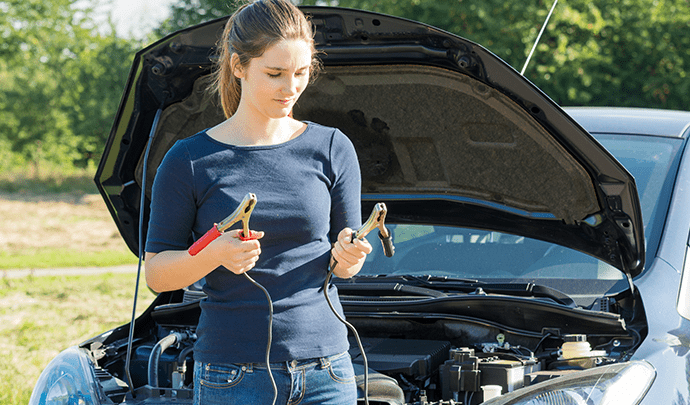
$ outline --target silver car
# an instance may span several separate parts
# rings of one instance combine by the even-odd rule
[[[690,189],[689,112],[612,108],[561,108],[515,70],[478,44],[418,22],[362,11],[324,7],[304,7],[313,20],[325,70],[293,110],[296,118],[338,127],[349,136],[357,149],[363,178],[362,205],[365,214],[383,202],[387,210],[385,226],[393,238],[396,253],[389,258],[379,246],[369,257],[361,273],[350,280],[335,280],[348,321],[357,329],[363,351],[353,333],[351,347],[360,389],[360,403],[381,404],[687,404],[690,400],[689,384],[690,314],[690,269],[686,269],[690,223]],[[174,142],[222,121],[222,111],[204,91],[225,18],[179,31],[138,52],[95,180],[126,243],[135,254],[141,254],[141,237],[146,231],[150,190],[158,164]],[[191,404],[195,331],[205,284],[201,281],[182,290],[160,294],[137,321],[104,333],[59,354],[41,374],[31,399],[31,404]]]

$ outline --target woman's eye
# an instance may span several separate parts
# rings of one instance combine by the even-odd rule
[[[294,76],[299,77],[305,76],[308,75],[308,71],[299,71],[294,73]],[[278,78],[281,76],[282,72],[277,72],[279,73],[265,73],[271,78]]]

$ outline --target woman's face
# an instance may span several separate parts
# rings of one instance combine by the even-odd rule
[[[242,91],[239,108],[249,108],[251,113],[257,113],[273,119],[286,117],[291,111],[294,105],[308,84],[312,57],[312,51],[309,43],[303,40],[298,39],[294,40],[282,40],[266,49],[262,56],[252,59],[246,67],[240,67],[235,70],[235,75],[242,81]]]

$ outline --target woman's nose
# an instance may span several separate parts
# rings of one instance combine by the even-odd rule
[[[300,78],[293,76],[287,78],[286,82],[284,85],[283,92],[288,95],[293,95],[298,93],[300,88],[301,82]]]

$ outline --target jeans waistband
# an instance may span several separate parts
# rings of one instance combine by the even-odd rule
[[[269,367],[273,370],[290,370],[290,371],[309,368],[317,366],[324,368],[330,366],[330,363],[348,354],[348,351],[325,357],[321,357],[306,359],[299,359],[283,362],[271,362]],[[266,363],[249,363],[245,364],[237,364],[247,367],[248,372],[255,368],[258,369],[266,369]]]

